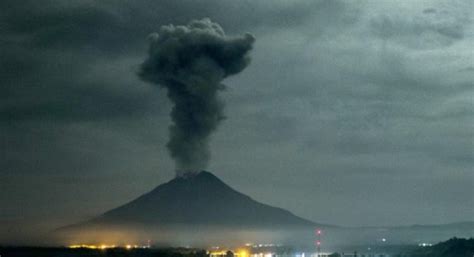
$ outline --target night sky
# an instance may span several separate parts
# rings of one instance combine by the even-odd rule
[[[10,228],[40,227],[49,229],[87,219],[129,201],[174,177],[174,164],[166,149],[171,106],[165,90],[140,80],[137,73],[147,54],[149,34],[168,24],[187,24],[190,20],[208,17],[222,26],[228,35],[252,34],[256,39],[251,53],[252,63],[239,74],[223,81],[229,87],[220,94],[226,105],[224,111],[226,118],[211,138],[212,158],[208,169],[236,189],[259,201],[287,209],[302,217],[318,222],[352,226],[373,225],[435,224],[471,220],[474,216],[474,105],[474,40],[474,1],[321,1],[185,0],[91,1],[31,0],[27,1],[3,0],[0,4],[0,191],[0,226]]]

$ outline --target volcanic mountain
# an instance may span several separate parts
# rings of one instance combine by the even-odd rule
[[[137,226],[142,225],[148,227],[152,226],[166,228],[177,226],[207,226],[244,229],[249,228],[281,228],[300,227],[311,228],[318,225],[310,221],[299,217],[286,210],[260,203],[230,187],[214,175],[206,171],[178,177],[157,187],[151,191],[126,204],[106,212],[100,216],[84,223],[74,225],[67,228],[81,228],[89,226]]]

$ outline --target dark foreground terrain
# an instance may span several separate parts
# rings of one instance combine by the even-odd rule
[[[425,247],[421,249],[414,251],[409,257],[474,257],[474,238],[467,239],[453,238],[447,241],[439,243],[431,247]]]
[[[74,249],[62,247],[55,248],[41,247],[0,247],[0,257],[150,257],[154,256],[165,257],[208,257],[210,256],[205,250],[189,248],[143,249],[139,248],[131,249],[120,248],[102,249],[96,249],[78,248]],[[381,256],[386,257],[474,257],[474,238],[467,239],[453,238],[449,240],[427,247],[405,246],[389,246],[378,249],[373,249],[385,254],[369,254],[359,251],[353,251],[345,254],[335,253],[329,256],[334,257],[354,257],[354,255],[358,257],[377,257]],[[275,257],[282,256],[290,257],[299,255],[286,252],[283,255],[275,252],[271,255]],[[234,254],[227,254],[226,257],[230,257]]]
[[[120,248],[100,250],[102,249],[88,249],[80,248],[82,249],[59,248],[33,247],[0,247],[0,256],[3,257],[153,257],[157,256],[164,257],[208,257],[206,251],[200,250],[178,249],[126,249]]]
[[[474,238],[467,239],[457,238],[453,238],[446,241],[430,246],[402,245],[389,245],[382,247],[372,248],[373,252],[369,253],[361,248],[353,246],[340,249],[347,254],[335,253],[329,256],[332,257],[354,257],[354,255],[358,257],[474,257]],[[352,248],[352,252],[348,250]],[[374,253],[378,251],[378,255]]]

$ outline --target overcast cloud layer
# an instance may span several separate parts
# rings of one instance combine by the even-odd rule
[[[319,222],[347,225],[391,225],[421,223],[444,223],[472,219],[474,202],[474,133],[473,89],[474,73],[473,1],[246,1],[221,0],[187,1],[164,0],[116,1],[13,1],[0,2],[0,129],[2,154],[0,160],[0,224],[13,233],[21,233],[16,224],[62,225],[85,219],[128,201],[173,177],[173,164],[166,152],[167,130],[171,105],[164,91],[140,81],[135,74],[146,55],[148,34],[167,24],[185,24],[191,20],[208,17],[222,25],[229,35],[251,32],[257,38],[252,55],[253,62],[243,73],[223,81],[229,87],[225,95],[227,117],[211,142],[212,160],[210,170],[234,187],[260,201],[286,208],[301,216]]]

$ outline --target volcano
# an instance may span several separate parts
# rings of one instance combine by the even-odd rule
[[[313,227],[317,225],[313,222],[299,217],[286,210],[260,203],[232,188],[211,173],[206,171],[180,176],[155,188],[151,191],[126,204],[106,212],[100,216],[84,223],[73,226],[98,225],[103,226],[110,225],[114,226],[127,225],[140,225],[164,227],[183,226],[220,226],[228,228],[261,228],[278,227],[282,228],[291,227]]]
[[[254,234],[268,231],[311,230],[316,226],[322,227],[326,226],[299,217],[286,210],[260,203],[232,188],[208,171],[203,171],[177,177],[128,203],[106,212],[99,216],[88,221],[61,228],[57,230],[61,238],[68,238],[75,242],[88,240],[90,242],[104,242],[104,238],[111,238],[111,234],[120,240],[129,240],[132,234],[139,238],[150,237],[172,244],[177,240],[193,234],[194,238],[186,242],[203,243],[200,234],[205,234],[207,239],[215,242],[224,235],[228,238],[232,237],[237,238],[239,231],[245,231],[245,239],[249,238],[248,231]]]

